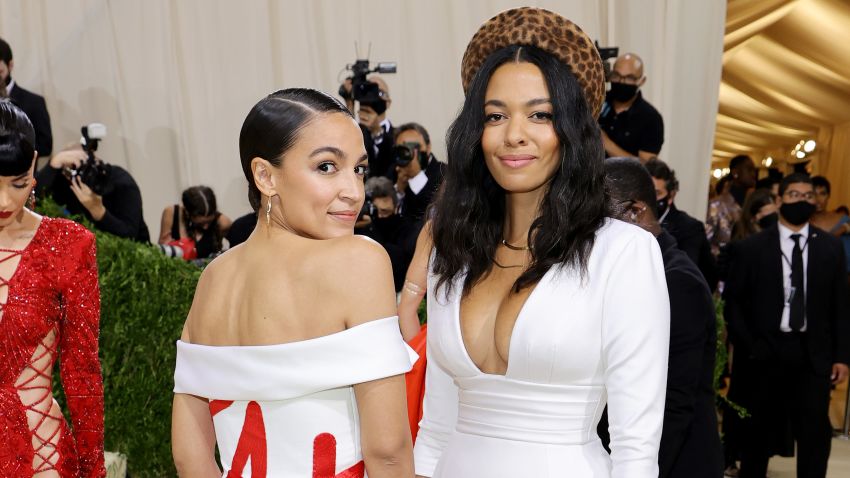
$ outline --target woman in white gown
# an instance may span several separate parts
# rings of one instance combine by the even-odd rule
[[[362,135],[350,112],[328,95],[312,90],[292,89],[275,92],[259,102],[247,116],[240,134],[240,154],[253,208],[259,211],[259,222],[249,239],[214,260],[203,272],[177,350],[172,428],[173,455],[180,476],[360,478],[367,472],[370,477],[413,477],[412,448],[406,412],[404,376],[414,359],[399,332],[390,260],[381,245],[352,232],[363,201],[367,159]],[[216,443],[220,453],[222,472],[215,460]]]
[[[669,333],[669,305],[660,250],[652,235],[634,226],[607,217],[602,145],[596,121],[604,93],[603,67],[592,42],[577,26],[552,12],[523,7],[500,14],[482,26],[468,47],[461,66],[466,102],[448,134],[448,167],[431,226],[434,248],[427,281],[428,355],[423,416],[414,451],[417,476],[448,478],[485,477],[657,478],[657,457],[663,416]],[[609,410],[611,455],[603,449],[595,429],[606,403]]]

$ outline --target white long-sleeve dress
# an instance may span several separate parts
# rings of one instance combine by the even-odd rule
[[[607,220],[597,233],[584,281],[574,269],[552,268],[535,287],[520,311],[511,337],[506,375],[483,374],[471,360],[464,346],[459,320],[462,277],[449,296],[435,289],[436,276],[428,274],[428,358],[423,415],[415,447],[416,474],[440,478],[483,477],[658,478],[657,458],[663,418],[669,341],[669,304],[661,251],[654,237],[640,228],[615,220]],[[612,454],[605,452],[595,430],[607,402]]]

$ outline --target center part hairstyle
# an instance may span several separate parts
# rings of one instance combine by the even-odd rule
[[[16,177],[27,173],[32,166],[35,156],[34,146],[35,142],[35,133],[31,122],[23,111],[7,99],[1,99],[0,104],[0,176],[11,176]]]
[[[448,162],[444,182],[436,203],[432,229],[436,254],[432,269],[438,276],[438,287],[447,286],[447,294],[460,274],[467,273],[462,292],[466,293],[492,269],[496,250],[502,238],[506,206],[505,192],[496,182],[486,166],[481,145],[481,139],[485,124],[484,105],[487,86],[496,69],[509,62],[526,62],[538,66],[545,80],[553,108],[552,124],[560,143],[560,164],[548,182],[538,216],[531,225],[528,238],[532,258],[528,268],[514,283],[514,291],[536,284],[552,266],[559,265],[576,269],[584,276],[597,231],[603,223],[607,211],[603,164],[604,152],[594,112],[586,98],[586,88],[582,88],[568,65],[549,52],[531,45],[508,45],[489,54],[470,81],[462,109],[447,133]]]
[[[284,155],[297,141],[299,132],[313,120],[322,114],[341,113],[353,119],[353,115],[347,108],[334,98],[317,90],[301,88],[290,88],[275,92],[260,100],[251,110],[244,121],[240,134],[239,142],[240,156],[243,171],[248,182],[248,196],[251,206],[256,213],[261,203],[261,194],[254,181],[251,161],[256,157],[265,159],[275,167],[280,167]]]

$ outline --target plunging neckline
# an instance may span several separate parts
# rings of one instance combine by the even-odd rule
[[[8,253],[8,255],[0,261],[3,262],[11,258],[16,255],[19,256],[19,260],[8,279],[0,280],[0,287],[6,286],[6,297],[4,301],[0,302],[0,323],[6,322],[4,320],[6,309],[12,296],[12,285],[21,269],[21,267],[27,256],[27,252],[38,237],[45,221],[45,217],[41,217],[35,230],[33,235],[24,247],[20,249],[0,248],[0,253]]]
[[[505,374],[491,373],[484,372],[474,361],[471,357],[466,346],[462,330],[460,312],[462,297],[462,288],[458,288],[460,292],[458,298],[455,302],[454,312],[456,320],[454,322],[457,336],[463,357],[476,373],[483,376],[505,378],[510,374],[512,360],[515,355],[513,350],[514,338],[518,331],[525,313],[527,307],[534,297],[538,289],[549,277],[553,270],[559,266],[556,264],[549,269],[534,286],[520,308],[511,331],[508,341],[508,356],[506,360]],[[462,284],[465,279],[465,274],[457,281]]]

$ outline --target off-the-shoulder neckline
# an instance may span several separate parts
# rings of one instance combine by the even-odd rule
[[[359,331],[368,326],[374,326],[388,321],[397,320],[399,316],[393,316],[366,322],[344,330],[330,334],[307,339],[276,344],[260,345],[214,345],[200,344],[182,341],[181,339],[177,339],[177,345],[181,347],[186,347],[211,350],[226,350],[230,349],[247,350],[251,349],[256,350],[270,350],[275,348],[290,347],[312,343],[349,334],[353,331]]]

